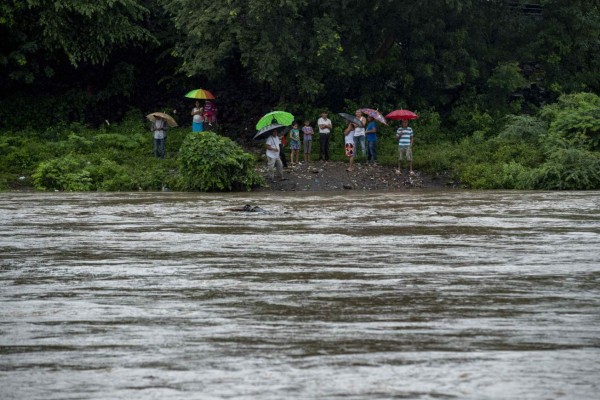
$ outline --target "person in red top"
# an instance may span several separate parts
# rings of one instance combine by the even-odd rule
[[[207,121],[209,125],[216,123],[217,119],[216,115],[217,113],[217,109],[214,103],[210,100],[206,100],[205,102],[204,109],[205,120]]]
[[[280,149],[280,158],[282,162],[284,168],[287,168],[287,163],[284,150],[287,143],[286,136],[287,135],[283,134],[282,135],[280,139],[281,144]]]

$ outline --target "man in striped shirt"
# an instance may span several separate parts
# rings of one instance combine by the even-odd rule
[[[398,169],[401,175],[401,162],[404,155],[409,162],[409,173],[413,176],[412,163],[412,150],[414,135],[412,128],[408,127],[408,120],[404,119],[402,122],[402,127],[398,128],[396,135],[396,137],[399,141],[399,148]]]

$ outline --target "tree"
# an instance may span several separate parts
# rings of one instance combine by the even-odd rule
[[[142,24],[149,11],[139,0],[82,1],[74,0],[53,1],[46,0],[10,0],[0,5],[0,34],[4,39],[0,45],[0,75],[5,77],[0,86],[8,86],[12,80],[30,83],[41,77],[52,77],[61,66],[65,59],[74,67],[86,63],[94,65],[106,63],[115,50],[137,44],[148,42],[153,40],[148,30]]]
[[[545,73],[545,85],[558,93],[570,93],[585,90],[600,92],[600,5],[599,1],[579,0],[541,0],[541,4],[543,8],[543,19],[539,20],[535,27],[536,31],[524,32],[533,39],[526,48],[532,59],[541,62]]]

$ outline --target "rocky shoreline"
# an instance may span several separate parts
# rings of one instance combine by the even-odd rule
[[[276,175],[275,181],[268,181],[266,185],[255,189],[254,191],[341,191],[362,190],[372,191],[393,190],[422,189],[457,189],[460,185],[449,176],[441,175],[431,176],[415,170],[412,176],[405,168],[401,171],[394,167],[376,164],[355,164],[355,169],[351,172],[346,171],[347,163],[341,162],[324,162],[320,161],[307,164],[288,165],[284,172],[284,180],[278,180]],[[258,173],[266,177],[267,173],[266,165],[262,165],[257,168]]]

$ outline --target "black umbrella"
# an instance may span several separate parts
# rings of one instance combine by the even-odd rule
[[[286,126],[281,124],[275,123],[274,123],[264,127],[257,132],[253,138],[255,140],[264,139],[268,137],[272,132],[270,131],[275,130],[281,128],[285,128]]]
[[[354,116],[346,113],[338,113],[338,115],[361,128],[364,127],[364,126],[361,120]]]

